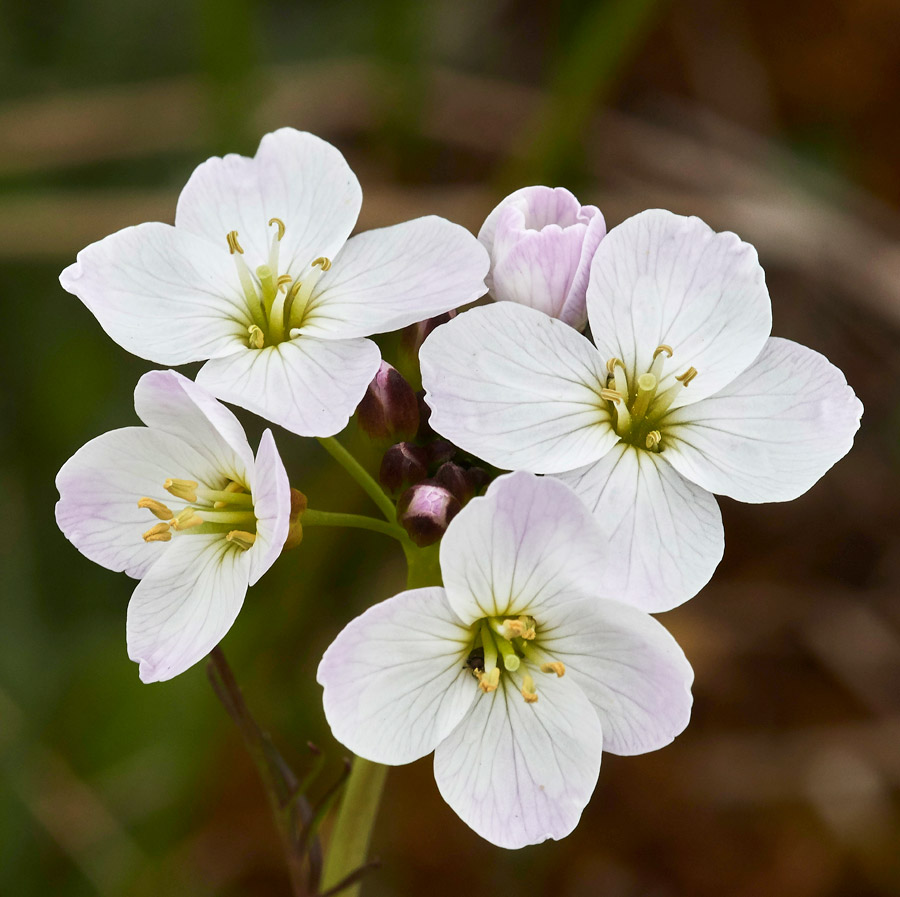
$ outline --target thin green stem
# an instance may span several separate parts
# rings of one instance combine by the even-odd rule
[[[388,521],[392,522],[396,521],[396,511],[394,505],[375,480],[346,448],[334,437],[323,438],[319,436],[318,441],[333,458],[346,469],[350,475],[373,500]]]
[[[302,513],[301,521],[303,526],[342,526],[369,530],[387,535],[403,543],[407,541],[408,537],[403,529],[395,524],[362,515],[308,509]]]

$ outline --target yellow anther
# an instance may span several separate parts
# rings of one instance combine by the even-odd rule
[[[672,357],[673,353],[673,349],[666,344],[661,344],[653,351],[653,358],[655,359],[660,353],[665,352],[668,357]]]
[[[698,372],[692,365],[690,368],[681,375],[677,375],[675,379],[681,382],[684,387],[687,387],[692,380],[697,376]]]
[[[646,436],[646,445],[647,449],[654,450],[658,447],[661,441],[661,432],[658,430],[653,430]]]
[[[264,333],[255,323],[248,328],[249,337],[248,340],[248,344],[250,348],[261,349],[264,345]]]
[[[175,529],[180,531],[202,525],[205,521],[196,512],[194,508],[190,507],[186,507],[172,520],[170,525]]]
[[[536,636],[536,632],[533,626],[524,630],[521,636],[524,640],[534,640]]]
[[[276,282],[276,286],[277,290],[282,291],[286,286],[292,282],[292,277],[286,274],[278,277]]]
[[[148,497],[142,497],[136,505],[140,508],[150,510],[152,514],[161,520],[166,521],[170,520],[174,517],[174,513],[163,503]]]
[[[546,673],[555,673],[557,677],[562,677],[566,671],[565,665],[561,662],[557,661],[547,662],[541,664],[540,667],[541,672]]]
[[[622,402],[623,398],[618,391],[607,388],[602,388],[600,391],[600,397],[605,400],[618,404]]]
[[[505,637],[510,640],[518,637],[522,637],[525,630],[525,627],[520,620],[505,620],[503,626]]]
[[[612,357],[607,361],[606,366],[607,370],[610,375],[614,375],[616,367],[619,366],[624,368],[624,362],[620,359],[616,357]]]
[[[538,698],[535,687],[534,681],[530,674],[526,674],[523,678],[523,683],[520,691],[526,703],[533,703],[537,702]]]
[[[496,667],[488,673],[478,670],[474,671],[478,679],[479,688],[485,693],[489,693],[495,691],[499,685],[500,671],[499,667]]]
[[[244,251],[238,241],[238,232],[234,230],[228,233],[226,237],[230,253],[232,255],[236,253],[243,255]]]
[[[245,551],[252,547],[256,539],[256,534],[243,531],[236,530],[228,533],[226,537],[227,541],[232,542]]]
[[[331,260],[326,257],[318,257],[311,263],[311,267],[319,267],[324,272],[329,270],[332,266]]]
[[[176,478],[170,478],[165,481],[164,486],[165,490],[176,497],[189,502],[195,502],[197,499],[196,490],[199,484],[196,481]]]
[[[167,542],[171,540],[172,536],[170,530],[169,524],[165,523],[160,523],[155,525],[143,534],[143,540],[146,542]]]
[[[283,237],[286,230],[284,222],[280,219],[276,217],[272,217],[268,222],[268,226],[276,225],[278,230],[277,235],[277,240],[280,241]]]

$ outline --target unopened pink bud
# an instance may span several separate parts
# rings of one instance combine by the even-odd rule
[[[457,310],[453,309],[443,314],[411,325],[404,330],[402,338],[402,345],[410,354],[417,356],[422,344],[435,328],[449,321],[457,315]]]
[[[418,400],[410,385],[396,369],[386,362],[382,361],[381,365],[358,407],[357,411],[360,428],[372,438],[393,440],[411,438],[415,435],[419,424]]]
[[[420,547],[425,547],[439,541],[450,522],[461,508],[460,502],[450,491],[432,480],[425,480],[405,490],[398,503],[398,521],[404,528],[413,542]]]
[[[427,444],[426,448],[428,457],[428,464],[432,467],[441,465],[453,459],[457,452],[457,447],[447,440],[442,438],[437,438]]]
[[[428,457],[424,448],[408,442],[401,442],[390,447],[383,456],[379,474],[380,483],[392,494],[396,494],[404,488],[419,482],[427,477]]]
[[[582,206],[567,189],[533,186],[520,189],[504,199],[487,217],[478,236],[491,256],[491,268],[486,283],[495,300],[516,302],[535,308],[580,330],[587,324],[586,295],[592,259],[606,232],[603,216],[595,206]]]

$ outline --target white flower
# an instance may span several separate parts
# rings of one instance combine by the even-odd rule
[[[481,836],[502,847],[515,848],[568,834],[575,827],[597,781],[602,749],[619,754],[637,754],[662,747],[683,730],[690,716],[692,671],[676,642],[652,616],[610,598],[607,556],[589,511],[567,486],[555,480],[520,472],[497,479],[484,498],[475,498],[455,517],[441,543],[440,560],[445,587],[409,590],[372,607],[346,627],[327,650],[318,668],[326,716],[336,738],[361,757],[391,765],[407,763],[433,752],[435,776],[441,795],[459,816]]]
[[[784,501],[800,496],[849,450],[863,409],[841,372],[818,353],[788,340],[770,337],[771,305],[755,250],[730,233],[717,234],[700,220],[653,209],[629,219],[606,235],[594,257],[586,304],[595,345],[569,327],[527,308],[507,303],[469,310],[433,332],[419,353],[433,428],[461,447],[500,467],[560,475],[590,505],[618,560],[619,587],[650,612],[668,609],[697,593],[711,576],[724,550],[721,517],[712,492],[748,502]]]
[[[160,364],[176,365],[209,359],[196,380],[220,398],[246,408],[301,435],[328,436],[342,430],[379,367],[380,351],[366,336],[396,329],[471,301],[484,294],[483,278],[490,264],[485,251],[470,232],[439,217],[426,217],[349,238],[361,206],[360,184],[338,150],[311,134],[284,129],[265,136],[254,159],[233,155],[207,160],[196,169],[179,197],[175,226],[154,222],[127,228],[85,248],[59,278],[64,288],[81,298],[113,340],[135,354]]]
[[[491,268],[486,282],[495,300],[520,303],[535,308],[580,330],[584,328],[587,321],[585,298],[593,254],[606,232],[604,218],[595,206],[583,206],[567,189],[531,186],[516,191],[508,196],[489,214],[477,236],[491,255]]]
[[[109,432],[88,442],[60,469],[56,482],[61,497],[56,507],[57,522],[64,534],[84,555],[105,567],[140,579],[127,608],[127,644],[129,657],[140,664],[140,677],[144,682],[161,681],[181,673],[206,655],[228,631],[241,608],[248,586],[255,584],[279,556],[289,531],[290,486],[270,430],[265,430],[255,459],[242,428],[232,413],[196,384],[174,371],[154,371],[143,376],[135,389],[135,409],[147,427],[129,427]]]

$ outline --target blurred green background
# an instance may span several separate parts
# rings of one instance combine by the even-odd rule
[[[392,772],[373,848],[385,865],[365,885],[368,895],[546,894],[555,897],[814,897],[900,894],[900,567],[898,440],[900,433],[900,236],[897,92],[900,87],[900,8],[895,0],[683,0],[547,0],[371,0],[314,4],[241,0],[49,0],[0,5],[0,295],[7,331],[0,354],[0,571],[0,894],[17,896],[286,895],[289,889],[262,792],[235,731],[208,687],[202,664],[172,682],[143,687],[124,651],[124,611],[133,583],[87,562],[56,531],[54,473],[77,446],[107,429],[133,424],[132,389],[147,365],[117,347],[55,278],[82,246],[130,223],[173,219],[177,192],[195,165],[213,152],[253,152],[261,133],[285,124],[314,131],[340,146],[364,184],[362,228],[441,213],[474,229],[507,191],[527,183],[564,184],[603,210],[610,226],[648,206],[696,214],[757,244],[773,298],[776,332],[823,351],[844,370],[867,407],[856,450],[807,495],[790,505],[748,506],[722,501],[728,548],[713,585],[665,619],[696,667],[694,722],[672,747],[641,758],[606,757],[597,791],[575,835],[512,854],[480,842],[439,800],[428,760]],[[309,738],[327,751],[326,779],[337,773],[342,753],[324,723],[314,671],[322,651],[344,622],[402,585],[402,558],[376,534],[316,529],[255,588],[225,646],[249,704],[289,760],[304,770]],[[292,480],[318,508],[369,511],[366,501],[314,442],[278,435]],[[241,414],[255,440],[260,423]]]

